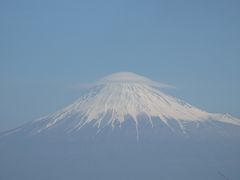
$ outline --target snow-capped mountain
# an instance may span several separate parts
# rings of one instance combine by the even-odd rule
[[[207,126],[213,128],[224,129],[218,124],[225,124],[229,126],[233,126],[240,127],[240,120],[227,114],[223,114],[209,113],[193,106],[177,98],[167,95],[161,91],[161,88],[170,86],[168,85],[159,83],[142,76],[133,73],[125,72],[120,72],[105,77],[90,85],[87,92],[80,97],[77,101],[65,108],[51,115],[42,118],[27,124],[8,132],[7,134],[24,131],[33,134],[37,134],[47,132],[51,132],[51,130],[67,133],[77,132],[86,126],[94,126],[98,131],[103,131],[106,127],[115,128],[120,128],[129,121],[133,121],[137,135],[139,135],[139,127],[142,122],[150,124],[151,128],[158,128],[158,124],[161,123],[167,128],[173,132],[179,132],[186,134],[189,132],[193,132],[200,127]]]
[[[124,72],[125,73],[116,73],[101,79],[94,83],[87,85],[88,89],[77,101],[65,108],[55,113],[23,125],[0,135],[0,179],[9,180],[17,180],[21,179],[28,180],[50,180],[54,179],[63,180],[76,180],[83,179],[94,180],[98,179],[111,180],[157,180],[161,179],[172,180],[176,179],[181,180],[191,179],[198,180],[205,180],[220,179],[219,172],[224,173],[232,179],[240,179],[239,168],[240,162],[239,158],[240,146],[240,120],[227,114],[221,114],[209,113],[199,109],[177,98],[167,95],[161,91],[161,88],[169,87],[169,85],[159,83],[138,75]]]

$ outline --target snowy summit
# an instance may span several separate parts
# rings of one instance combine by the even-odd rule
[[[100,129],[109,126],[113,128],[117,126],[120,127],[125,122],[130,120],[134,122],[138,131],[139,120],[145,117],[144,120],[151,124],[153,128],[157,120],[160,121],[171,129],[175,129],[169,122],[174,120],[178,125],[182,132],[185,133],[187,128],[188,123],[193,123],[197,126],[205,122],[217,122],[240,126],[240,120],[229,115],[223,114],[208,113],[193,106],[177,98],[167,95],[159,90],[163,87],[169,87],[169,85],[159,83],[142,76],[128,72],[118,72],[105,77],[95,82],[87,92],[75,102],[69,106],[53,114],[30,123],[32,127],[34,123],[34,129],[35,133],[38,133],[56,128],[64,124],[64,128],[68,132],[74,132],[78,131],[86,125],[91,124]],[[17,129],[18,130],[24,129],[25,125]]]

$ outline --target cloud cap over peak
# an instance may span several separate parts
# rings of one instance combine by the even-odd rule
[[[118,72],[111,74],[100,79],[91,85],[102,85],[118,83],[130,83],[147,85],[156,87],[161,88],[174,88],[174,86],[168,84],[162,83],[155,81],[152,80],[148,78],[137,74],[132,72]]]

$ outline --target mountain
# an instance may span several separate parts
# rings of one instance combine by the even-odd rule
[[[119,72],[103,78],[94,83],[86,85],[86,90],[82,96],[72,104],[57,112],[3,133],[0,136],[0,179],[9,180],[77,180],[81,179],[92,180],[157,180],[161,179],[168,180],[197,180],[240,179],[239,169],[240,165],[240,120],[227,114],[210,113],[195,107],[177,98],[168,95],[162,92],[162,88],[171,87],[170,85],[159,83],[137,74],[126,72]]]
[[[226,127],[235,127],[235,129],[239,130],[240,124],[240,119],[235,118],[227,114],[223,114],[209,113],[199,109],[177,98],[167,95],[159,90],[167,85],[155,82],[145,77],[133,73],[125,72],[121,72],[107,76],[92,84],[90,86],[87,92],[75,102],[67,107],[53,114],[29,123],[18,128],[8,132],[7,134],[22,132],[32,135],[54,131],[64,134],[75,133],[79,131],[86,126],[90,125],[97,128],[97,132],[103,131],[107,128],[120,128],[130,120],[134,124],[137,138],[139,138],[139,129],[143,123],[148,124],[154,129],[159,128],[159,124],[163,125],[174,133],[177,132],[184,134],[194,133],[203,127],[209,127],[212,132],[213,127],[215,130],[225,132],[228,128]],[[231,128],[228,133],[234,133]],[[225,130],[222,126],[226,126]]]

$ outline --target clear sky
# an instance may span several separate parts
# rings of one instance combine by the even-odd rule
[[[164,1],[158,0],[74,0],[42,0],[38,1],[30,0],[0,0],[0,131],[15,127],[25,122],[30,121],[53,112],[71,103],[81,94],[77,86],[83,83],[90,82],[114,72],[123,71],[131,71],[158,81],[174,85],[176,89],[166,89],[163,91],[180,98],[198,107],[211,112],[229,113],[240,118],[240,9],[240,0],[234,0],[194,0],[168,0]]]

